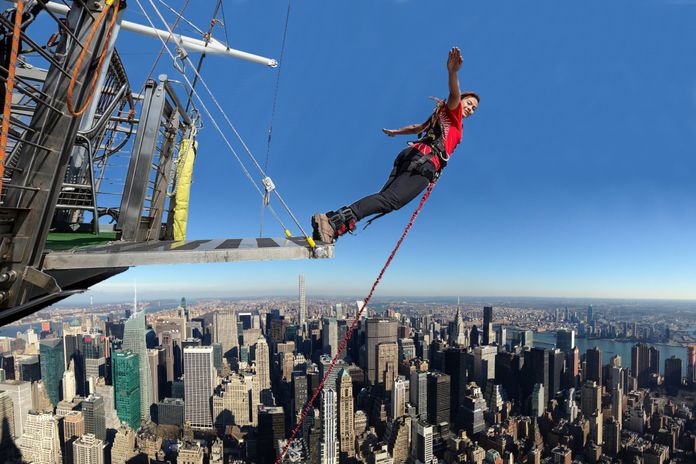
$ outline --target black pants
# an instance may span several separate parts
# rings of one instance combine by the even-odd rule
[[[408,147],[399,153],[395,160],[393,169],[386,183],[379,192],[365,197],[353,203],[350,207],[357,217],[358,221],[370,215],[386,213],[399,209],[407,204],[422,192],[429,184],[429,179],[412,170],[413,162],[422,156],[421,152],[414,148]]]

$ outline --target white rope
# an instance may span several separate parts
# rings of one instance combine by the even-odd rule
[[[263,178],[268,177],[264,170],[253,155],[248,147],[220,104],[212,91],[208,86],[201,74],[195,68],[189,56],[186,55],[182,58],[187,61],[191,66],[198,79],[204,87],[211,99],[226,122],[235,135]],[[295,224],[300,230],[305,237],[309,237],[304,229],[291,210],[276,188],[273,192],[278,200],[290,216]],[[155,4],[153,0],[149,1],[155,12],[163,23],[168,31],[173,34],[168,24]],[[136,0],[144,14],[147,15],[140,1]],[[190,87],[192,86],[187,77],[182,73]],[[191,89],[200,101],[202,101],[193,88]],[[167,48],[168,53],[173,57],[172,52]],[[152,22],[148,16],[148,20],[152,25]],[[207,109],[206,112],[211,117]],[[258,187],[254,181],[254,185]]]
[[[196,98],[229,149],[240,165],[243,172],[263,199],[265,194],[258,185],[229,141],[210,111],[207,106],[193,86],[186,74],[182,72],[181,74],[192,93]],[[155,25],[139,0],[135,0],[151,27],[155,28]],[[158,36],[164,47],[172,60],[176,61],[177,57],[172,53],[164,39]],[[269,210],[284,230],[288,230],[273,208],[269,206]]]

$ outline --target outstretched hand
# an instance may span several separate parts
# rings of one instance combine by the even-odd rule
[[[447,68],[449,72],[453,73],[457,73],[461,67],[463,60],[460,49],[457,47],[453,47],[450,51],[448,57],[447,64]]]
[[[384,128],[381,130],[387,135],[390,137],[394,137],[396,136],[396,132],[395,130],[391,130]]]

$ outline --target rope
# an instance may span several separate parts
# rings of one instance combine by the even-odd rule
[[[15,17],[8,70],[4,103],[2,125],[0,135],[0,191],[2,188],[2,179],[4,176],[6,155],[6,151],[8,139],[12,100],[16,67],[16,63],[20,42],[21,27],[24,7],[24,0],[18,0],[15,13]]]
[[[280,78],[283,65],[286,40],[290,13],[291,1],[288,0],[288,5],[286,15],[280,55],[278,62],[278,68],[274,90],[271,115],[268,132],[266,156],[264,166],[264,170],[267,171],[270,157],[272,134],[273,125],[276,109]],[[267,205],[263,202],[261,207],[260,218],[260,225],[259,236],[263,237],[264,210]]]
[[[222,116],[225,121],[235,135],[257,169],[263,178],[268,177],[263,169],[251,152],[234,125],[232,123],[228,116],[201,74],[194,69],[194,73],[205,89],[213,103]],[[274,189],[273,192],[280,203],[298,228],[309,244],[310,248],[315,248],[315,243],[312,237],[306,233],[304,228],[291,210],[278,191],[278,189]],[[168,24],[155,4],[153,0],[148,0],[157,15],[171,34],[173,33]],[[146,17],[153,28],[155,27],[152,21],[139,0],[136,0],[141,10]],[[221,130],[213,120],[214,124],[233,153],[241,163],[239,159]],[[182,69],[177,69],[184,79],[189,87],[193,86]],[[196,91],[192,88],[193,93],[205,108],[202,100]],[[252,178],[254,185],[264,198],[266,197]],[[193,67],[193,63],[188,55],[183,58]],[[285,234],[289,237],[291,233],[284,227]],[[174,60],[176,59],[167,47],[167,51]],[[209,111],[206,109],[208,116],[213,119]],[[163,39],[160,36],[160,40],[164,43]],[[276,214],[271,210],[274,215]]]
[[[82,115],[84,113],[93,97],[96,89],[96,85],[102,65],[102,63],[107,53],[110,40],[117,17],[120,5],[120,0],[116,0],[115,4],[107,1],[105,7],[94,22],[85,44],[76,62],[67,91],[67,106],[71,115],[75,117]],[[104,42],[103,49],[96,67],[88,95],[82,107],[76,110],[73,103],[73,93],[77,80],[77,75],[80,70],[83,61],[96,32],[109,11],[112,7],[112,4],[114,9],[108,31]]]
[[[192,86],[191,82],[185,73],[181,73],[184,80],[201,105],[202,108],[222,138],[225,144],[238,162],[244,174],[262,198],[264,197],[264,193],[260,188],[253,178],[237,153],[234,149],[223,131],[199,94]],[[151,27],[155,28],[154,23],[144,8],[140,0],[135,0]],[[274,209],[269,206],[269,210],[289,237],[289,233],[283,222],[277,214]],[[166,43],[162,37],[158,37],[163,44],[163,49],[165,50],[174,61],[176,58],[166,45]],[[169,26],[165,21],[165,26]]]
[[[275,464],[280,464],[290,446],[296,437],[296,435],[310,409],[312,408],[312,404],[318,396],[335,365],[345,349],[350,338],[359,321],[364,310],[367,306],[375,290],[414,223],[421,210],[428,199],[434,187],[435,183],[430,183],[426,191],[423,195],[418,206],[412,215],[410,220],[397,243],[383,266],[364,301],[362,306],[356,315],[349,329],[344,337],[338,350],[312,397],[307,403],[301,414],[301,415],[280,455]]]

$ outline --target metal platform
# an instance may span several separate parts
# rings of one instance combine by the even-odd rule
[[[102,246],[75,249],[71,251],[54,251],[46,254],[41,268],[46,271],[65,270],[127,267],[143,265],[213,263],[246,261],[289,260],[333,257],[333,245],[319,242],[315,250],[311,249],[304,238],[294,237],[289,239],[279,238],[258,238],[176,241],[160,241],[149,243],[118,243]]]

